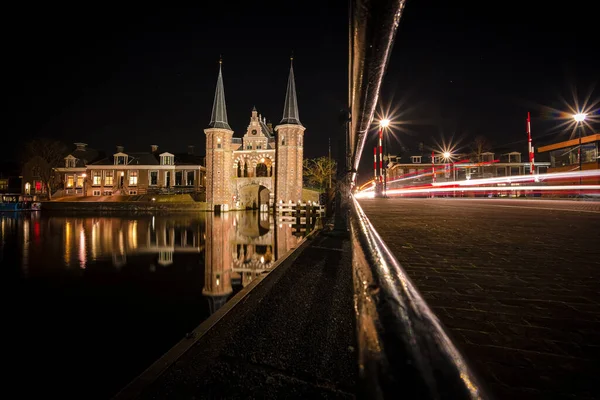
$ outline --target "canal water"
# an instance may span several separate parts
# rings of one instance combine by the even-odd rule
[[[3,375],[4,393],[16,393],[18,398],[37,396],[63,398],[109,398],[257,277],[272,266],[276,259],[298,245],[301,237],[294,234],[291,224],[274,223],[272,215],[255,212],[227,213],[217,216],[208,213],[134,216],[116,215],[88,216],[34,214],[0,214],[0,273],[2,285]]]

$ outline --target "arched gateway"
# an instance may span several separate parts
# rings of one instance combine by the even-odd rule
[[[274,129],[253,107],[249,124],[243,137],[235,138],[228,123],[221,66],[220,65],[210,125],[204,131],[206,135],[206,188],[207,201],[211,210],[227,211],[232,210],[257,209],[265,210],[276,202],[295,202],[301,198],[302,191],[303,137],[305,129],[299,120],[293,66],[290,69],[282,121]]]

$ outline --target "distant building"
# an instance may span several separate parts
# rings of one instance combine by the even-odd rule
[[[65,157],[65,166],[56,169],[62,183],[61,187],[53,196],[103,196],[172,193],[204,193],[205,173],[202,157],[193,154],[193,147],[190,146],[188,153],[176,154],[166,151],[159,151],[157,145],[151,145],[148,152],[126,152],[123,146],[117,146],[115,153],[108,157],[104,157],[94,150],[88,149],[84,143],[76,143],[76,150]]]
[[[452,160],[446,160],[438,153],[433,153],[433,161],[431,152],[427,153],[420,151],[413,152],[407,151],[402,155],[390,156],[388,164],[388,182],[399,179],[406,179],[407,183],[411,181],[422,182],[432,182],[432,170],[435,169],[437,182],[472,179],[522,175],[530,173],[530,162],[523,162],[522,153],[514,151],[497,154],[493,152],[484,152],[476,156],[465,154],[454,154]],[[535,162],[535,173],[546,173],[550,162]]]
[[[579,138],[569,140],[542,146],[537,149],[537,152],[549,154],[550,162],[550,166],[547,172],[566,172],[579,170]],[[600,169],[600,134],[594,134],[581,138],[581,170]],[[599,177],[584,182],[588,183],[600,183]],[[579,183],[579,178],[572,181],[562,181],[563,184]]]
[[[14,194],[21,193],[22,189],[22,177],[20,171],[19,165],[17,163],[5,162],[0,164],[0,193],[12,193]]]

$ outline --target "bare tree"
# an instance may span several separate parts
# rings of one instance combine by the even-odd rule
[[[39,177],[48,194],[49,201],[58,182],[58,177],[55,168],[60,167],[64,165],[64,158],[67,151],[67,147],[62,142],[51,139],[40,138],[32,140],[26,144],[25,155],[25,168],[28,168],[32,173],[32,175]]]
[[[482,162],[482,154],[487,152],[491,150],[491,144],[487,138],[483,136],[476,136],[471,144],[471,157],[472,161],[477,162]]]
[[[336,172],[336,162],[328,157],[320,157],[313,159],[304,159],[303,174],[304,178],[306,179],[308,184],[317,186],[319,189],[323,190],[331,176],[335,178]]]

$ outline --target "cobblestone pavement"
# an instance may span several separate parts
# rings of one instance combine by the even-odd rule
[[[599,398],[600,352],[600,203],[571,201],[470,199],[372,199],[361,201],[361,205],[372,223],[440,319],[492,394],[501,399]]]

